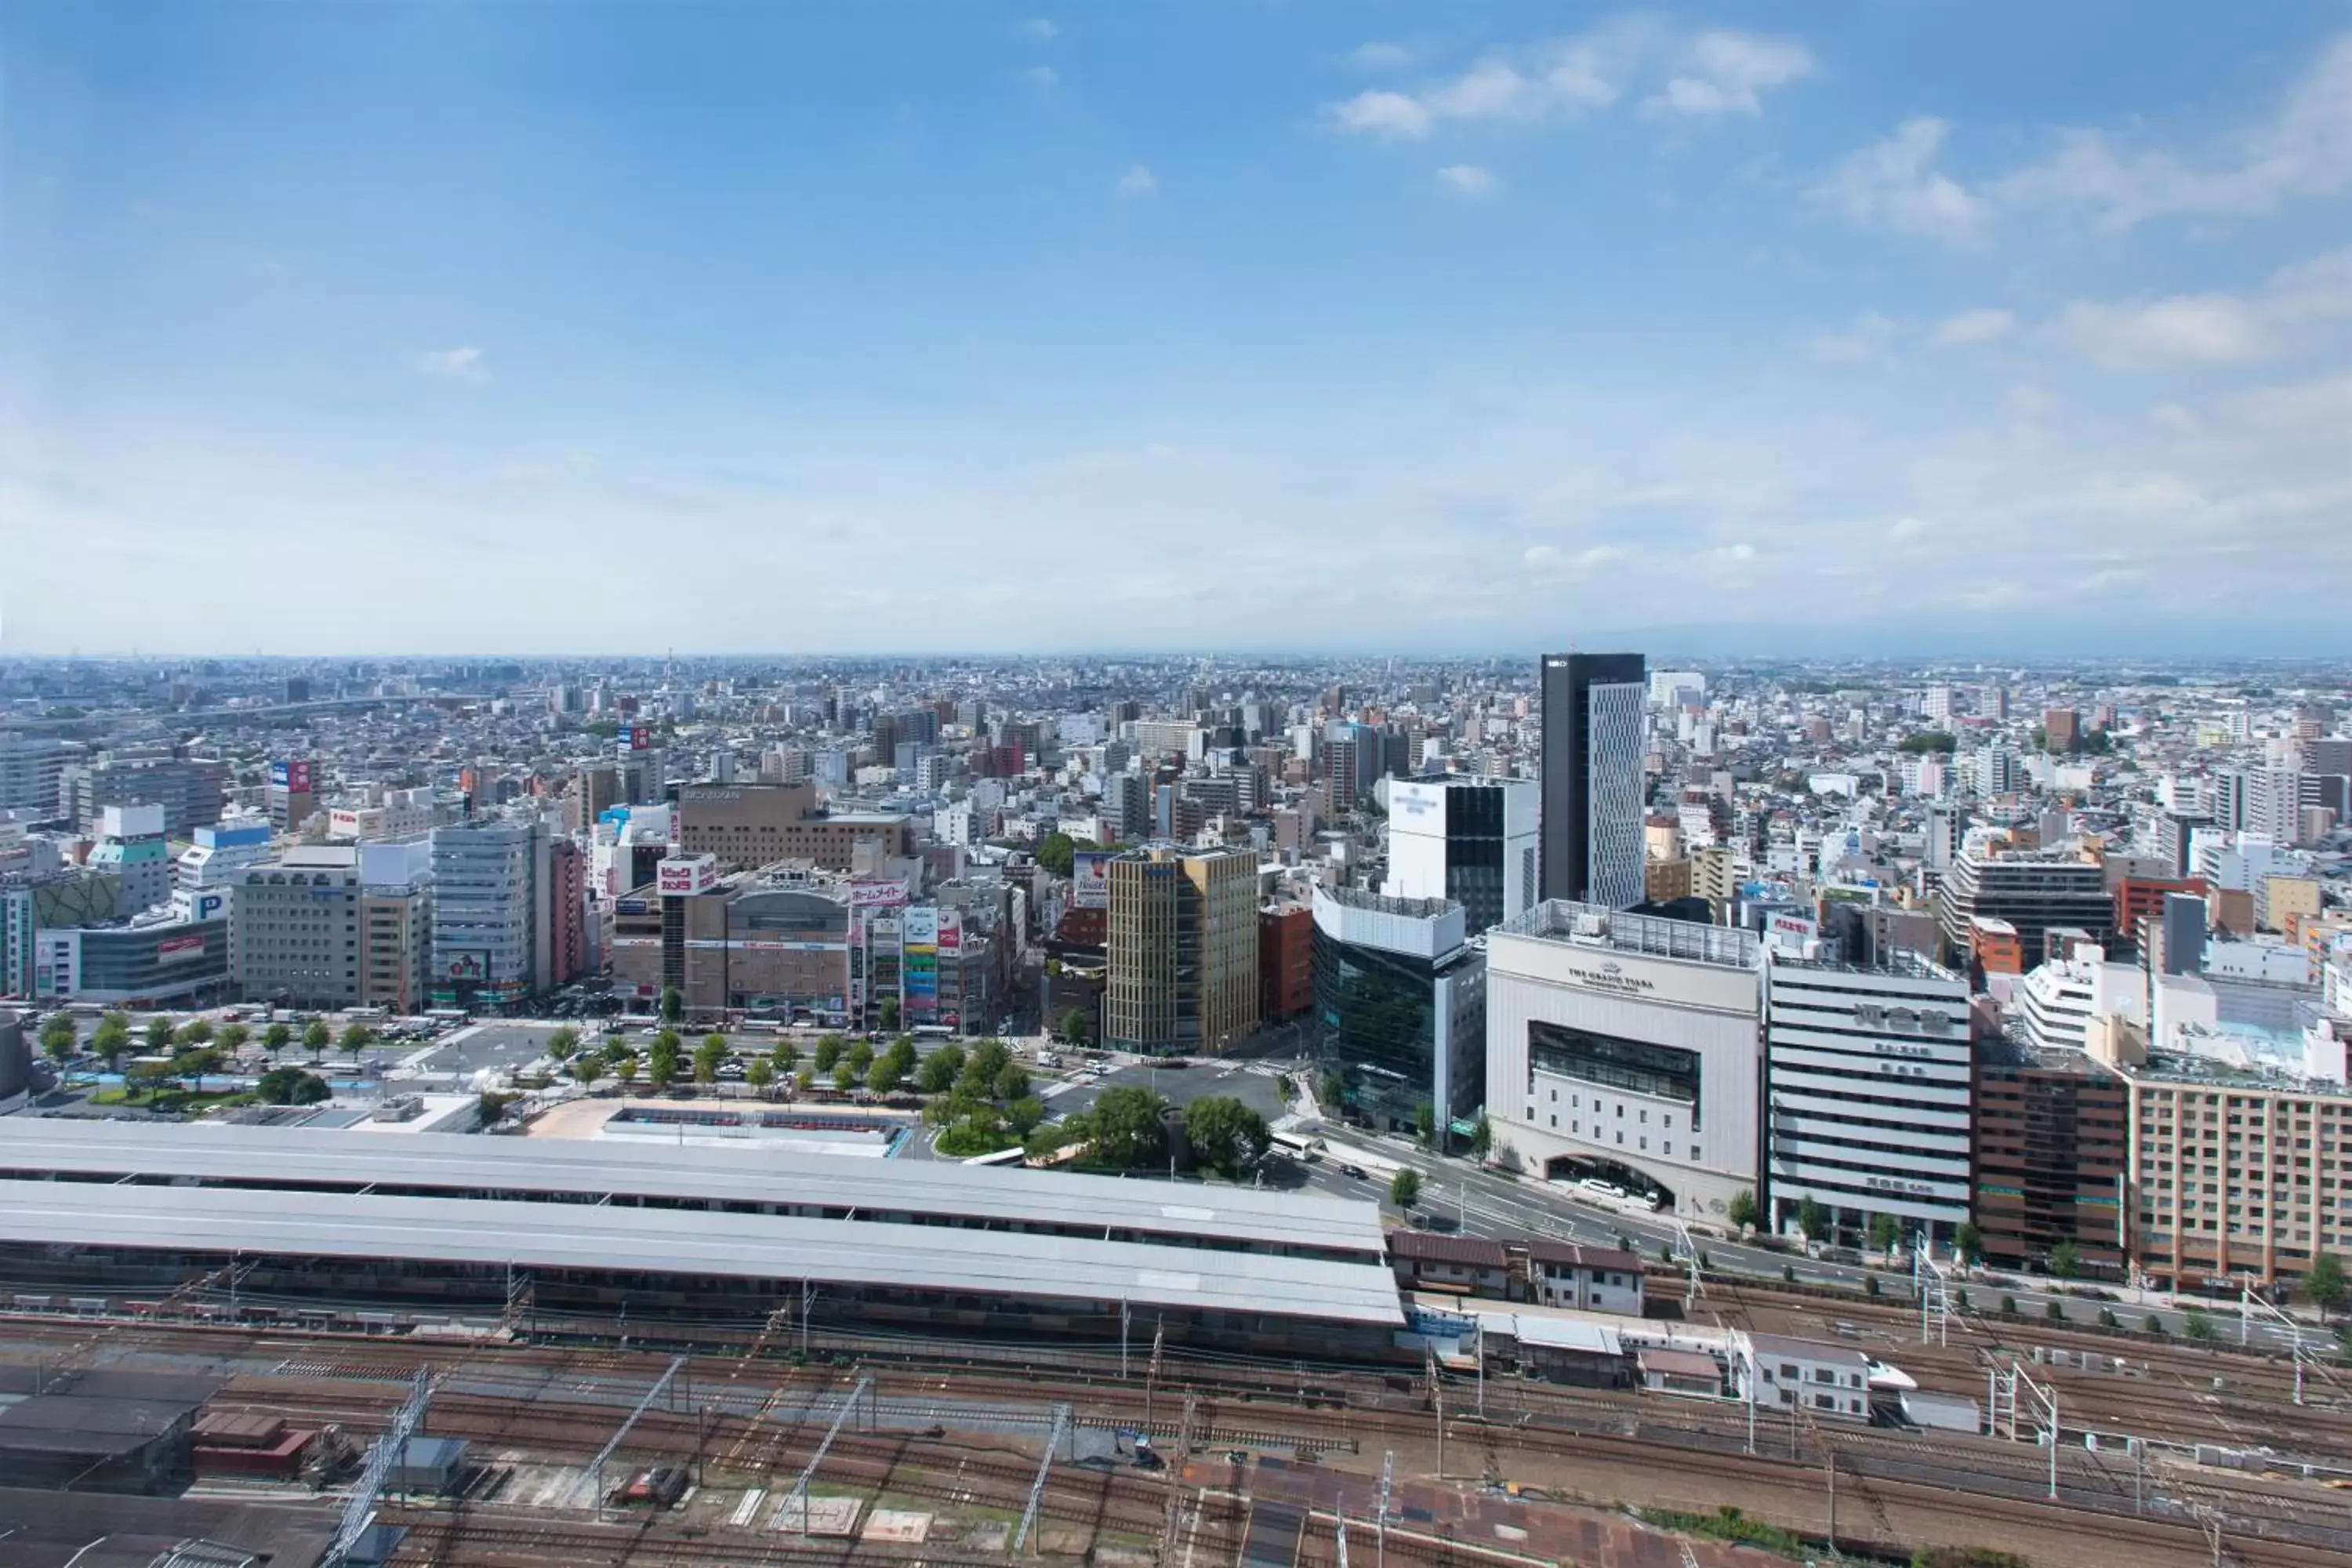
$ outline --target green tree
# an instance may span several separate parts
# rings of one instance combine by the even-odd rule
[[[1729,1202],[1727,1208],[1727,1216],[1732,1225],[1740,1227],[1753,1226],[1758,1222],[1759,1209],[1754,1192],[1749,1189],[1740,1189]]]
[[[1483,1163],[1489,1157],[1492,1150],[1492,1127],[1487,1116],[1482,1111],[1474,1123],[1468,1144],[1469,1152],[1473,1158]]]
[[[1035,852],[1035,861],[1040,868],[1058,877],[1067,878],[1073,874],[1076,849],[1075,843],[1068,835],[1057,831],[1048,835],[1039,845]]]
[[[1882,1213],[1872,1215],[1869,1227],[1870,1244],[1873,1249],[1883,1255],[1892,1255],[1901,1236],[1900,1223],[1895,1215]]]
[[[290,1026],[281,1021],[268,1024],[262,1033],[262,1047],[267,1058],[274,1064],[278,1057],[292,1041],[293,1037]]]
[[[960,1047],[949,1042],[921,1058],[916,1073],[917,1086],[926,1093],[943,1093],[956,1082],[963,1065],[963,1054]]]
[[[273,1067],[260,1076],[256,1089],[265,1103],[275,1105],[306,1105],[319,1103],[331,1098],[331,1092],[327,1083],[316,1075],[299,1068],[289,1067]]]
[[[1024,1096],[1013,1100],[1003,1107],[1004,1121],[1018,1137],[1026,1139],[1045,1121],[1045,1110],[1042,1101],[1033,1096]]]
[[[870,1092],[877,1096],[887,1096],[897,1092],[904,1079],[904,1071],[895,1058],[886,1054],[877,1058],[870,1065],[866,1075],[866,1086]]]
[[[366,1025],[354,1023],[343,1031],[341,1041],[341,1049],[350,1057],[355,1067],[358,1063],[363,1051],[374,1039],[373,1032]]]
[[[1013,1059],[1010,1049],[1002,1039],[985,1038],[971,1050],[967,1059],[967,1066],[983,1082],[992,1081],[1004,1066]]]
[[[819,1074],[831,1073],[842,1058],[845,1044],[839,1036],[827,1034],[820,1037],[815,1045],[813,1055],[813,1066]]]
[[[1008,1102],[1023,1098],[1030,1092],[1030,1075],[1019,1062],[1007,1060],[996,1072],[992,1081],[993,1097],[1000,1102]]]
[[[144,1037],[147,1054],[160,1056],[169,1052],[174,1038],[173,1027],[169,1018],[159,1016],[150,1019],[145,1028]]]
[[[789,1074],[797,1067],[799,1057],[798,1046],[791,1038],[780,1038],[774,1045],[771,1053],[771,1058],[777,1072],[781,1074]]]
[[[1827,1236],[1830,1226],[1829,1215],[1814,1197],[1808,1194],[1800,1202],[1797,1217],[1800,1230],[1808,1241],[1818,1243]]]
[[[71,1058],[79,1043],[77,1026],[69,1016],[61,1013],[51,1016],[43,1025],[39,1037],[44,1053],[52,1061],[61,1067]]]
[[[877,1009],[876,1020],[877,1028],[885,1032],[895,1031],[899,1027],[902,1009],[899,1000],[896,995],[883,997]]]
[[[120,1059],[130,1048],[131,1037],[126,1026],[110,1016],[102,1021],[91,1037],[89,1047],[91,1053],[101,1059],[110,1072],[116,1070]]]
[[[648,1082],[657,1090],[667,1090],[677,1079],[678,1068],[677,1046],[665,1030],[651,1045],[648,1051],[647,1068]]]
[[[1972,1222],[1964,1221],[1956,1228],[1953,1244],[1954,1254],[1964,1265],[1972,1266],[1982,1257],[1982,1235]]]
[[[877,1054],[870,1042],[861,1039],[850,1045],[845,1054],[845,1058],[854,1068],[862,1074],[871,1068]]]
[[[718,1068],[728,1055],[727,1043],[723,1036],[714,1034],[706,1037],[696,1047],[693,1061],[694,1077],[698,1084],[709,1085],[716,1082]]]
[[[1158,1094],[1143,1088],[1119,1087],[1104,1091],[1086,1115],[1089,1152],[1095,1163],[1116,1169],[1136,1169],[1158,1164],[1165,1155],[1165,1136],[1161,1120],[1167,1104]]]
[[[1420,1198],[1422,1184],[1418,1173],[1409,1166],[1400,1166],[1391,1178],[1389,1189],[1389,1201],[1401,1211],[1409,1212],[1416,1205]]]
[[[1317,1095],[1321,1109],[1326,1114],[1337,1116],[1345,1111],[1347,1094],[1347,1080],[1343,1074],[1334,1070],[1325,1072],[1318,1080]]]
[[[2340,1258],[2335,1253],[2321,1251],[2316,1254],[2303,1283],[2305,1294],[2321,1310],[2323,1321],[2344,1303],[2347,1294],[2347,1284],[2345,1267]]]
[[[2216,1331],[2211,1317],[2201,1310],[2191,1308],[2185,1311],[2183,1319],[2183,1331],[2189,1339],[2203,1342],[2216,1339]]]
[[[568,1060],[578,1048],[580,1038],[578,1031],[569,1026],[557,1028],[549,1037],[546,1053],[548,1057],[556,1061]]]
[[[174,1037],[176,1043],[184,1047],[193,1048],[209,1044],[214,1037],[214,1026],[206,1019],[197,1016],[179,1028]]]
[[[571,1066],[572,1074],[583,1087],[591,1089],[603,1075],[605,1064],[601,1055],[594,1053],[583,1053],[572,1059]]]
[[[633,1050],[625,1053],[611,1063],[615,1079],[624,1084],[635,1082],[643,1064],[637,1053]]]
[[[1084,1045],[1091,1037],[1090,1017],[1084,1008],[1073,1006],[1064,1011],[1055,1031],[1060,1039],[1073,1045]]]
[[[1197,1159],[1204,1165],[1233,1177],[1264,1155],[1271,1139],[1263,1116],[1234,1097],[1220,1096],[1195,1100],[1184,1109],[1184,1131]]]
[[[1436,1119],[1433,1106],[1426,1101],[1416,1103],[1414,1113],[1415,1131],[1416,1139],[1425,1147],[1433,1147],[1435,1142]]]
[[[660,1016],[666,1025],[675,1026],[678,1023],[683,1014],[684,999],[682,992],[677,986],[667,986],[661,992],[659,1002]]]
[[[190,1093],[200,1093],[205,1077],[217,1069],[219,1063],[219,1053],[205,1046],[180,1053],[170,1063],[173,1077],[187,1079]]]
[[[163,1086],[176,1077],[175,1063],[169,1060],[150,1058],[133,1062],[125,1073],[126,1095],[134,1100],[143,1089],[152,1102],[162,1095]]]
[[[777,1077],[775,1065],[768,1058],[755,1058],[747,1065],[746,1079],[749,1085],[764,1096]]]
[[[240,1023],[230,1023],[222,1027],[217,1037],[218,1043],[225,1053],[233,1058],[240,1053],[251,1037],[251,1029]]]
[[[2062,1279],[2072,1279],[2079,1275],[2081,1263],[2079,1249],[2072,1240],[2061,1240],[2051,1248],[2047,1259],[2048,1271],[2053,1276]]]
[[[833,1086],[838,1091],[848,1092],[856,1087],[859,1080],[859,1075],[852,1064],[845,1058],[836,1063],[833,1074]]]
[[[302,1037],[302,1045],[315,1064],[332,1043],[332,1033],[323,1020],[313,1019],[306,1027]]]
[[[1903,752],[1916,754],[1932,752],[1950,753],[1956,750],[1956,738],[1949,733],[1938,731],[1923,731],[1907,737],[1898,743],[1898,750]]]

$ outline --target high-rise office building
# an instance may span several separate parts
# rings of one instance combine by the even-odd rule
[[[1628,908],[1642,901],[1644,806],[1643,749],[1647,677],[1643,655],[1547,654],[1542,660],[1542,759],[1539,891],[1541,898]]]
[[[1464,907],[1468,934],[1475,936],[1525,911],[1535,902],[1538,874],[1537,785],[1528,781],[1482,780],[1462,775],[1435,775],[1420,779],[1392,781],[1388,788],[1389,866],[1381,891],[1391,898],[1453,900]]]
[[[1947,961],[1960,965],[1973,954],[1971,924],[1980,917],[2010,924],[2020,942],[2024,967],[2032,968],[2045,958],[2046,934],[2053,928],[2078,927],[2101,939],[2109,932],[2114,907],[2102,864],[2066,852],[1987,856],[1972,850],[1961,853],[1938,889],[1937,903]]]
[[[1474,1113],[1485,1097],[1485,954],[1469,942],[1463,906],[1443,899],[1395,898],[1318,888],[1313,891],[1315,1016],[1318,1068],[1343,1081],[1348,1107],[1386,1131],[1413,1132],[1426,1112],[1437,1130]]]
[[[415,1014],[429,1006],[432,947],[432,854],[430,843],[422,839],[398,843],[369,843],[357,846],[362,883],[358,914],[360,943],[359,1004],[398,1015]]]
[[[503,1007],[546,988],[551,973],[549,950],[551,879],[547,827],[536,818],[478,818],[434,829],[430,839],[434,889],[431,992],[436,1005]]]
[[[1880,967],[1858,968],[1811,960],[1768,946],[1766,992],[1769,1208],[1776,1229],[1786,1230],[1805,1197],[1814,1198],[1838,1230],[1860,1240],[1874,1215],[1891,1215],[1906,1228],[1946,1240],[1969,1217],[1972,1057],[1968,982],[1912,953],[1895,949]]]
[[[1184,851],[1161,845],[1119,855],[1109,860],[1103,1040],[1117,1048],[1150,1051],[1214,1050],[1246,1034],[1257,1022],[1260,995],[1256,856],[1245,850]]]
[[[360,847],[356,846],[297,846],[272,859],[246,868],[233,910],[236,980],[247,999],[305,1008],[339,1009],[360,1004],[362,987]]]

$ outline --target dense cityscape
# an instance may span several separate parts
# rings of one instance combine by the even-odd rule
[[[1712,662],[1581,651],[1525,658],[1248,659],[16,660],[0,668],[0,1235],[22,1327],[71,1303],[235,1319],[238,1294],[325,1331],[457,1318],[517,1340],[614,1343],[605,1310],[649,1342],[822,1327],[1421,1368],[1723,1401],[1751,1426],[1757,1404],[1867,1426],[2007,1436],[2069,1351],[1953,1381],[1919,1363],[1972,1321],[2138,1342],[2239,1344],[2333,1406],[2352,1246],[2352,670],[2331,664]],[[906,1205],[929,1223],[1052,1232],[1055,1191],[1108,1215],[1108,1251],[1222,1247],[1222,1268],[1105,1294],[1126,1264],[1065,1254],[1024,1285],[895,1240],[817,1260],[756,1221],[512,1241],[486,1271],[467,1236],[487,1199],[665,1205],[802,1216],[821,1229]],[[1852,1349],[1801,1293],[1895,1298],[1899,1351]],[[1117,1219],[1105,1172],[1223,1193]],[[457,1230],[393,1239],[380,1192],[428,1193]],[[717,1279],[663,1252],[751,1224]],[[111,1210],[49,1203],[58,1179],[134,1184]],[[1152,1428],[1121,1416],[1113,1468],[1159,1464]],[[2263,1449],[2325,1479],[2333,1430]],[[2333,1549],[2288,1497],[2254,1531]],[[317,1206],[287,1241],[252,1227],[276,1201]],[[238,1460],[198,1418],[194,1470]],[[2145,1438],[2202,1431],[2193,1412],[2150,1417]]]
[[[2352,19],[2345,0],[1762,0],[1580,6],[1550,0],[1098,0],[1043,10],[985,0],[0,0],[0,1568],[2343,1568],[2352,1552]]]

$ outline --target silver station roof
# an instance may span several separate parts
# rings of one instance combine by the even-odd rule
[[[1035,1225],[1070,1231],[1144,1232],[1269,1251],[1306,1247],[1382,1260],[1385,1246],[1377,1206],[1370,1201],[1223,1186],[1212,1188],[1044,1171],[635,1141],[385,1133],[211,1123],[177,1124],[0,1117],[0,1172],[262,1184],[451,1188],[464,1192],[660,1197],[671,1201],[798,1205],[851,1211],[856,1217],[960,1219]]]
[[[1377,1326],[1402,1323],[1394,1281],[1386,1267],[1152,1244],[842,1220],[482,1199],[391,1197],[365,1194],[0,1180],[0,1240],[31,1244],[491,1265],[831,1283],[1096,1304],[1232,1311]]]

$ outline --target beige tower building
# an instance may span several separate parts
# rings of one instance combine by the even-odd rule
[[[1222,1050],[1254,1029],[1259,1016],[1257,859],[1249,850],[1182,850],[1162,847],[1130,852],[1110,859],[1103,1037],[1114,1048],[1175,1053]]]

